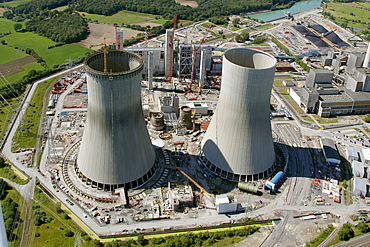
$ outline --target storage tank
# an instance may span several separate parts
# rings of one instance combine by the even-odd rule
[[[79,177],[90,186],[105,190],[113,190],[120,187],[128,189],[137,187],[147,182],[156,170],[155,159],[155,152],[150,140],[143,114],[141,98],[141,78],[143,66],[143,59],[137,54],[121,50],[109,50],[106,56],[106,73],[103,51],[89,56],[85,59],[84,63],[88,84],[88,110],[86,123],[75,168]]]
[[[188,106],[183,106],[180,108],[179,125],[179,126],[183,126],[187,128],[187,129],[191,129],[192,128],[191,115],[191,108]]]
[[[204,157],[207,167],[216,174],[233,181],[252,181],[268,177],[272,173],[274,166],[275,156],[270,119],[270,99],[276,64],[276,59],[272,56],[259,50],[243,48],[235,48],[226,51],[223,56],[222,84],[216,110],[201,144]]]
[[[151,121],[152,129],[157,130],[163,130],[165,126],[164,121],[164,114],[160,112],[157,112],[152,114]]]
[[[255,193],[256,194],[258,190],[259,189],[255,186],[247,183],[241,182],[238,183],[238,188],[245,191],[252,193]]]

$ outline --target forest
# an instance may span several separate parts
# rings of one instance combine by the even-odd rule
[[[159,15],[166,19],[172,19],[173,15],[177,13],[180,19],[184,19],[197,21],[219,16],[227,16],[233,14],[238,14],[247,12],[263,10],[275,8],[280,5],[284,5],[291,4],[299,0],[262,0],[258,1],[252,0],[230,0],[226,1],[222,0],[197,0],[199,6],[196,8],[181,5],[173,0],[108,0],[104,1],[96,0],[33,0],[31,1],[20,5],[13,9],[14,13],[19,14],[28,14],[32,13],[37,9],[41,10],[48,9],[52,9],[56,7],[68,5],[76,10],[87,12],[93,14],[100,14],[110,16],[122,10],[127,10],[144,13]]]
[[[41,11],[39,15],[33,18],[26,23],[26,31],[34,32],[40,35],[47,37],[56,42],[72,43],[78,41],[82,38],[88,34],[88,28],[86,22],[82,16],[67,9],[62,12],[56,11]]]

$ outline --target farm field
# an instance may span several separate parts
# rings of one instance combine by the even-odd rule
[[[335,22],[342,25],[347,22],[349,27],[353,27],[359,29],[367,29],[370,22],[370,11],[365,8],[370,8],[370,3],[339,3],[329,2],[324,12],[328,12],[335,17]]]
[[[42,70],[44,69],[41,65],[36,62],[32,62],[25,65],[19,66],[25,70],[18,72],[11,75],[6,76],[6,80],[8,80],[10,84],[14,83],[23,78],[23,76],[27,75],[30,70]],[[0,86],[3,86],[5,82],[4,81],[0,81]]]
[[[14,33],[4,37],[3,38],[8,44],[14,47],[18,47],[20,49],[25,49],[29,48],[32,49],[40,56],[44,59],[47,65],[51,67],[55,64],[62,64],[66,62],[66,59],[76,59],[83,56],[91,50],[74,44],[65,45],[51,49],[47,49],[49,46],[57,44],[49,39],[30,32],[26,32],[24,33]]]
[[[111,16],[107,16],[92,14],[85,14],[85,18],[89,18],[93,21],[97,21],[113,25],[114,24],[122,25],[122,23],[126,24],[130,24],[147,21],[154,20],[154,18],[159,16],[154,15],[135,12],[124,10],[123,10],[119,12],[118,13]]]
[[[3,64],[7,63],[20,58],[28,56],[27,54],[26,54],[22,51],[6,45],[0,45],[0,65]]]
[[[0,33],[14,32],[14,26],[15,22],[2,18],[0,18]]]
[[[26,3],[32,1],[30,0],[14,0],[12,1],[7,2],[5,0],[2,4],[2,6],[11,7],[15,7],[21,4]]]

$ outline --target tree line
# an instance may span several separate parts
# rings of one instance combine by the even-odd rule
[[[68,5],[75,10],[82,11],[94,14],[99,14],[109,16],[114,14],[122,10],[126,10],[157,15],[161,15],[164,19],[171,19],[177,13],[180,19],[184,19],[197,21],[220,16],[228,16],[232,14],[236,14],[269,9],[276,8],[279,6],[292,5],[299,0],[262,0],[258,1],[250,0],[230,0],[226,1],[222,0],[197,0],[198,7],[194,8],[177,3],[173,0],[108,0],[104,1],[96,0],[32,0],[29,2],[25,3],[13,8],[13,12],[19,15],[31,15],[35,13],[39,10],[51,9],[62,6]]]

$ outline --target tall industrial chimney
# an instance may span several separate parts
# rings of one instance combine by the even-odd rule
[[[104,73],[104,53],[98,53],[87,57],[84,63],[87,75],[88,89],[88,110],[86,124],[76,165],[76,172],[82,180],[93,187],[105,190],[112,190],[122,187],[126,189],[134,188],[146,183],[156,170],[155,159],[155,152],[150,140],[143,114],[141,99],[141,80],[143,65],[143,59],[137,54],[125,51],[111,50],[106,55],[106,63],[107,73]]]
[[[244,48],[236,48],[225,51],[223,61],[222,84],[219,99],[215,113],[211,121],[207,131],[202,141],[202,151],[208,167],[215,173],[230,180],[237,181],[251,181],[261,179],[271,174],[274,164],[275,156],[270,119],[270,96],[275,73],[276,59],[272,56],[268,54],[257,50]]]

